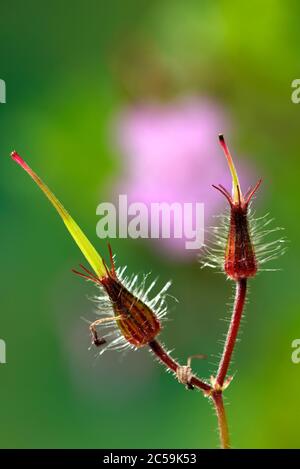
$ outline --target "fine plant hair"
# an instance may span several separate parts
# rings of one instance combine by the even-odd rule
[[[126,267],[115,268],[115,258],[109,245],[109,263],[97,252],[80,228],[56,197],[39,177],[15,151],[11,155],[12,159],[27,172],[49,200],[59,214],[71,235],[91,267],[91,271],[83,265],[73,272],[95,285],[97,292],[93,300],[96,304],[98,318],[89,325],[92,344],[102,354],[107,350],[118,350],[148,348],[152,355],[188,390],[198,389],[213,404],[217,418],[221,448],[230,448],[229,432],[223,394],[234,377],[228,374],[247,298],[249,280],[255,277],[259,271],[275,269],[265,269],[265,263],[274,259],[285,252],[285,238],[271,239],[272,234],[282,231],[279,227],[272,227],[273,220],[268,215],[256,216],[253,207],[253,198],[261,183],[261,179],[243,195],[232,157],[224,140],[223,135],[219,135],[219,142],[227,161],[232,179],[232,190],[230,194],[221,184],[212,186],[225,197],[229,206],[226,213],[218,216],[217,226],[211,227],[212,239],[204,249],[204,254],[201,258],[201,267],[211,267],[218,270],[234,283],[234,301],[222,352],[219,358],[216,372],[208,379],[199,378],[192,370],[192,359],[204,358],[204,355],[194,355],[189,357],[185,363],[181,364],[173,358],[169,350],[160,342],[159,337],[167,312],[166,298],[171,282],[167,283],[156,295],[151,294],[157,281],[151,281],[148,274],[140,278],[136,275],[126,275]]]

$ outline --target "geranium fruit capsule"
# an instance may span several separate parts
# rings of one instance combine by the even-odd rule
[[[106,337],[98,337],[98,335],[96,327],[105,324],[107,326],[114,324],[118,325],[119,335],[115,340],[114,344],[121,345],[131,345],[138,348],[148,344],[157,336],[161,329],[161,323],[159,319],[166,313],[163,305],[165,292],[169,286],[169,282],[154,299],[149,301],[147,297],[147,292],[143,294],[138,289],[137,293],[133,292],[123,283],[115,269],[112,252],[109,245],[111,265],[110,269],[77,224],[56,197],[40,178],[16,152],[11,153],[12,159],[26,171],[39,187],[50,201],[62,219],[73,238],[92,268],[94,273],[81,266],[83,272],[73,271],[77,274],[101,286],[108,297],[111,315],[99,319],[90,325],[90,329],[93,337],[93,342],[97,347],[106,343]],[[152,310],[158,303],[159,307],[156,315]]]
[[[258,268],[254,245],[251,238],[249,226],[248,213],[248,209],[250,201],[260,185],[261,181],[260,179],[254,187],[249,189],[245,195],[242,193],[237,173],[230,153],[224,139],[223,135],[219,135],[219,141],[226,157],[232,178],[232,195],[221,185],[213,186],[225,196],[230,206],[230,218],[227,241],[225,250],[224,269],[228,277],[234,280],[251,277],[255,276]]]

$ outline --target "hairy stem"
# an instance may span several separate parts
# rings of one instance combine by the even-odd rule
[[[230,442],[227,418],[224,406],[222,392],[214,392],[212,395],[212,400],[214,404],[215,409],[218,421],[218,425],[220,438],[221,449],[229,449],[230,447]]]
[[[164,349],[162,345],[156,340],[152,340],[148,345],[152,351],[157,357],[167,368],[176,373],[178,368],[182,366],[174,360]],[[192,374],[189,384],[201,390],[206,394],[209,394],[213,388],[211,386],[200,379],[196,376]]]
[[[218,421],[219,434],[220,438],[221,448],[226,449],[230,448],[229,432],[228,427],[226,412],[224,407],[223,398],[224,383],[231,361],[234,348],[237,338],[246,298],[247,288],[247,279],[243,278],[236,281],[236,293],[232,316],[223,350],[214,385],[214,389],[211,396],[215,408]]]
[[[211,398],[217,415],[220,440],[221,448],[226,449],[230,449],[230,443],[228,426],[226,413],[223,400],[223,386],[231,361],[232,355],[238,334],[240,324],[245,304],[247,289],[247,279],[238,279],[236,283],[236,293],[232,316],[227,335],[221,359],[219,365],[216,378],[213,386],[203,381],[196,376],[192,374],[190,379],[189,384],[203,391],[205,395]],[[181,365],[171,357],[157,340],[153,340],[148,344],[150,348],[160,361],[171,371],[176,374],[178,369]]]
[[[245,303],[247,288],[247,280],[245,278],[237,280],[236,285],[236,293],[232,316],[224,347],[217,374],[216,383],[221,389],[225,380],[230,364],[232,355],[236,341],[239,329],[241,319]]]

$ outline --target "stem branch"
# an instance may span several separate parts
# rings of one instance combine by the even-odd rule
[[[177,362],[166,352],[161,344],[157,340],[153,340],[148,344],[150,348],[157,357],[167,368],[171,370],[176,374],[177,370],[181,365]],[[192,375],[190,380],[190,384],[197,388],[202,390],[205,394],[209,394],[212,390],[211,386],[200,379],[196,375]]]
[[[230,443],[228,426],[226,413],[223,400],[223,386],[231,361],[232,355],[236,341],[245,303],[247,290],[247,279],[238,279],[236,283],[236,293],[232,316],[227,335],[221,359],[219,365],[216,378],[213,386],[203,381],[195,375],[191,374],[189,384],[203,391],[204,395],[209,396],[214,405],[218,421],[218,425],[220,438],[221,448],[226,449],[230,448]],[[181,365],[169,355],[169,354],[157,340],[153,340],[148,344],[150,348],[160,361],[171,371],[176,374]]]

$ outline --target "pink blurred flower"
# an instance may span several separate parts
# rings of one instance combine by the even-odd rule
[[[149,206],[154,202],[194,202],[203,202],[205,209],[205,229],[212,223],[211,215],[219,212],[224,200],[210,185],[220,183],[231,188],[230,175],[218,143],[218,134],[221,132],[227,135],[229,129],[228,118],[220,107],[211,101],[196,97],[177,100],[170,104],[145,104],[133,107],[123,111],[117,120],[117,136],[119,149],[124,160],[124,172],[117,188],[118,193],[127,194],[129,202],[142,202]],[[171,238],[159,241],[158,245],[168,249],[169,253],[186,256],[190,254],[195,255],[195,251],[186,251],[185,246],[185,240]]]

